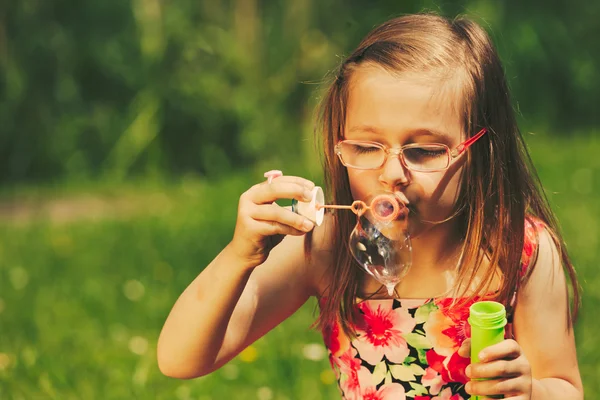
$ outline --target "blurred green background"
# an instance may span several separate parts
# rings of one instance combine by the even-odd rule
[[[156,340],[164,319],[180,292],[232,237],[238,196],[261,177],[264,170],[277,168],[321,182],[320,167],[312,134],[314,109],[325,77],[373,26],[399,14],[431,10],[449,16],[464,12],[485,26],[495,40],[503,59],[523,130],[547,192],[558,215],[584,289],[583,308],[576,329],[579,359],[588,399],[600,394],[600,323],[594,313],[600,307],[599,244],[600,150],[598,108],[600,54],[593,43],[600,35],[600,2],[572,1],[424,1],[309,0],[297,1],[219,0],[86,0],[10,0],[0,3],[0,399],[333,399],[339,397],[319,334],[309,328],[315,317],[315,302],[309,302],[299,312],[213,375],[188,382],[162,377],[156,366]]]

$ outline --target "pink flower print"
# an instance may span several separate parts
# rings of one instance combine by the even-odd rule
[[[370,371],[366,367],[362,366],[356,371],[353,371],[349,376],[348,374],[346,381],[342,378],[340,386],[344,394],[344,398],[347,400],[360,400],[364,399],[364,397],[361,389],[363,382],[370,381]]]
[[[369,387],[364,390],[362,400],[406,400],[406,396],[404,387],[400,384],[396,383],[388,383],[390,384],[385,384],[378,389],[374,386]]]
[[[345,353],[338,357],[334,357],[335,363],[340,369],[341,373],[349,374],[356,371],[360,368],[361,364],[361,360],[355,356],[359,353],[357,353],[356,349],[350,347]]]
[[[440,391],[442,386],[446,383],[441,375],[436,371],[432,368],[427,368],[424,376],[423,374],[421,383],[426,387],[429,387],[429,393],[433,395],[437,395]]]
[[[361,358],[372,365],[378,364],[385,356],[388,361],[395,363],[402,363],[410,352],[406,340],[402,337],[403,333],[410,333],[414,328],[416,324],[415,320],[410,316],[406,309],[400,308],[392,309],[392,302],[387,302],[379,304],[375,310],[370,303],[364,302],[359,305],[362,315],[360,315],[356,326],[358,335],[357,339],[353,342],[359,353]]]
[[[361,365],[361,360],[356,358],[357,350],[351,347],[342,356],[334,358],[336,363],[340,370],[341,377],[340,382],[340,387],[344,394],[344,398],[348,400],[360,400],[362,397],[361,390],[361,386],[368,385],[371,383],[371,373],[366,367]]]
[[[431,398],[431,400],[465,400],[458,394],[453,395],[451,389],[449,388],[445,388],[439,395],[435,397]]]

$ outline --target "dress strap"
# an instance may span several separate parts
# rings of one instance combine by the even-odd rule
[[[533,265],[537,259],[539,239],[539,232],[545,228],[545,224],[539,219],[532,217],[526,217],[524,229],[524,243],[520,263],[519,278],[516,285],[507,308],[507,319],[512,323],[513,313],[516,303],[519,288],[523,282],[527,280],[532,270]]]

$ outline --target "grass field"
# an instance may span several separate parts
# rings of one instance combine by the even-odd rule
[[[156,366],[156,340],[165,317],[179,293],[228,241],[233,229],[238,195],[257,177],[241,175],[208,185],[191,179],[175,185],[143,184],[124,187],[19,189],[17,195],[5,193],[3,217],[0,223],[0,399],[7,399],[319,399],[340,398],[319,335],[309,328],[315,317],[315,304],[311,301],[295,315],[248,349],[229,364],[210,376],[191,381],[177,381],[162,376]],[[561,222],[584,289],[583,309],[576,328],[579,358],[588,399],[600,393],[600,322],[595,316],[600,304],[600,277],[598,273],[600,217],[600,140],[588,137],[565,140],[531,137],[527,138],[542,179]]]

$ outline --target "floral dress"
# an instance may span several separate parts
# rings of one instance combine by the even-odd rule
[[[468,400],[469,396],[464,389],[467,379],[464,371],[471,361],[458,355],[458,350],[465,339],[470,337],[470,327],[467,321],[471,304],[479,299],[461,302],[453,306],[454,298],[402,300],[395,299],[365,300],[356,305],[358,318],[355,327],[357,337],[350,341],[338,324],[330,325],[323,330],[324,339],[343,399],[350,400],[402,400],[406,399],[423,400]],[[525,278],[530,261],[537,250],[537,233],[543,226],[539,220],[526,220],[525,241],[521,263],[521,276]],[[509,314],[516,298],[516,292],[508,308]]]

